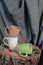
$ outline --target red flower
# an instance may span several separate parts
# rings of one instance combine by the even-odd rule
[[[13,52],[13,50],[11,49],[7,50],[10,52]]]

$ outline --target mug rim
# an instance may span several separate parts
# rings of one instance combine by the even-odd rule
[[[5,36],[8,38],[19,38],[17,37],[9,37]]]

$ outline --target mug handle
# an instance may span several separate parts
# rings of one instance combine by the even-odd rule
[[[5,30],[6,35],[9,36],[9,32],[10,28],[8,27],[6,27]]]
[[[22,54],[22,52],[19,52],[20,55],[24,57],[28,56],[29,55],[25,53],[25,55]]]
[[[4,36],[3,43],[8,46],[8,42],[7,44],[5,40],[9,41],[8,40],[8,39],[9,38],[5,37]]]

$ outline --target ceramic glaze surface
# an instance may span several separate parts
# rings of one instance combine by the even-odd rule
[[[16,50],[22,57],[23,55],[21,54],[24,54],[24,56],[28,56],[29,53],[31,56],[32,52],[32,44],[22,44],[18,46],[17,46]]]

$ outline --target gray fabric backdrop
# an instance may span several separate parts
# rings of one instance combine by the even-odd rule
[[[14,25],[19,27],[20,29],[19,38],[19,42],[28,42],[26,43],[30,42],[37,45],[42,49],[43,49],[43,0],[0,0],[0,40],[3,40],[3,39],[5,36],[5,27],[7,26]],[[2,41],[1,41],[1,42],[2,42]]]

